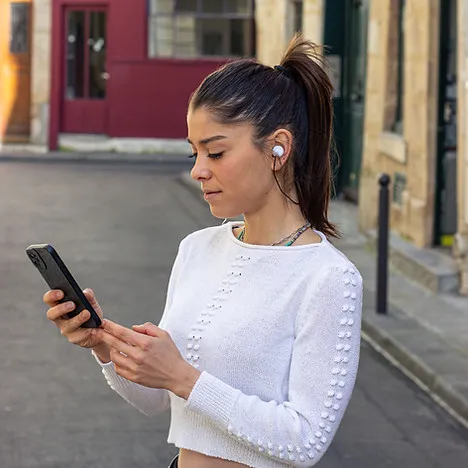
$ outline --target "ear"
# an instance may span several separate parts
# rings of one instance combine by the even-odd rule
[[[271,159],[272,157],[271,166],[272,170],[278,171],[285,165],[291,155],[292,151],[292,135],[290,131],[286,129],[278,129],[273,133],[269,139],[271,143],[270,148]],[[279,145],[284,149],[284,153],[281,157],[277,157],[273,155],[273,147]]]

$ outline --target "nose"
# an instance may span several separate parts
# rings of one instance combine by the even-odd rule
[[[209,179],[211,176],[211,170],[207,167],[207,163],[206,161],[204,162],[202,157],[198,156],[195,161],[195,163],[190,173],[192,178],[197,181],[203,181]]]

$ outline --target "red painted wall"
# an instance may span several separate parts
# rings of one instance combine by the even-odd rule
[[[210,62],[193,61],[143,60],[131,61],[127,60],[111,61],[109,87],[108,132],[110,136],[181,138],[186,138],[186,122],[185,118],[188,100],[190,95],[205,76],[215,69],[217,64]]]
[[[185,117],[189,95],[196,88],[203,78],[224,62],[217,60],[193,60],[151,59],[147,58],[147,28],[148,18],[146,8],[147,0],[109,0],[105,1],[91,0],[54,0],[53,5],[51,122],[50,127],[50,148],[57,149],[57,136],[60,130],[61,97],[63,93],[63,28],[62,13],[64,5],[93,5],[108,6],[108,25],[107,38],[108,68],[109,76],[107,92],[107,134],[112,137],[186,138],[186,124]]]

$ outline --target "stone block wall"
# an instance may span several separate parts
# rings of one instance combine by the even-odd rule
[[[457,173],[458,177],[457,181],[458,217],[458,231],[455,237],[454,254],[458,262],[460,269],[461,294],[468,295],[468,6],[465,0],[458,0],[457,8],[458,12],[458,16],[457,20],[458,24],[458,51],[457,64],[458,68],[457,97],[457,141]]]
[[[293,22],[292,17],[293,13],[292,2],[289,0],[255,0],[255,16],[257,36],[257,57],[259,61],[271,66],[278,64],[282,57],[294,32]],[[303,32],[304,36],[319,45],[323,42],[324,5],[323,4],[325,0],[303,0]]]
[[[31,134],[30,141],[35,144],[46,145],[48,141],[49,107],[50,95],[51,67],[52,17],[52,9],[51,0],[34,0],[33,5],[32,30],[32,38],[33,50],[31,66]]]
[[[398,39],[394,32],[397,3],[390,0],[371,2],[368,35],[368,50],[364,144],[360,190],[360,225],[363,230],[375,228],[377,215],[377,180],[380,173],[387,171],[394,181],[396,173],[406,176],[406,184],[397,203],[391,203],[391,228],[420,247],[431,245],[433,236],[437,129],[438,63],[439,5],[438,0],[406,0],[406,10],[404,23],[405,45],[404,50],[403,103],[403,128],[401,133],[396,133],[388,128],[388,118],[389,106],[396,105],[394,75],[397,47],[391,42]]]

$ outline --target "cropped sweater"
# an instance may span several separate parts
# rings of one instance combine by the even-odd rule
[[[148,388],[126,380],[116,373],[112,362],[104,364],[96,357],[111,388],[146,415],[153,416],[171,408],[171,420],[168,441],[178,447],[259,468],[292,466],[306,467],[315,465],[327,450],[340,424],[354,387],[359,358],[362,299],[362,278],[354,265],[319,232],[322,241],[316,244],[292,246],[272,246],[250,245],[237,240],[232,231],[234,222],[193,232],[181,241],[170,277],[165,308],[158,327],[167,330],[186,361],[202,372],[186,401],[167,390]]]

